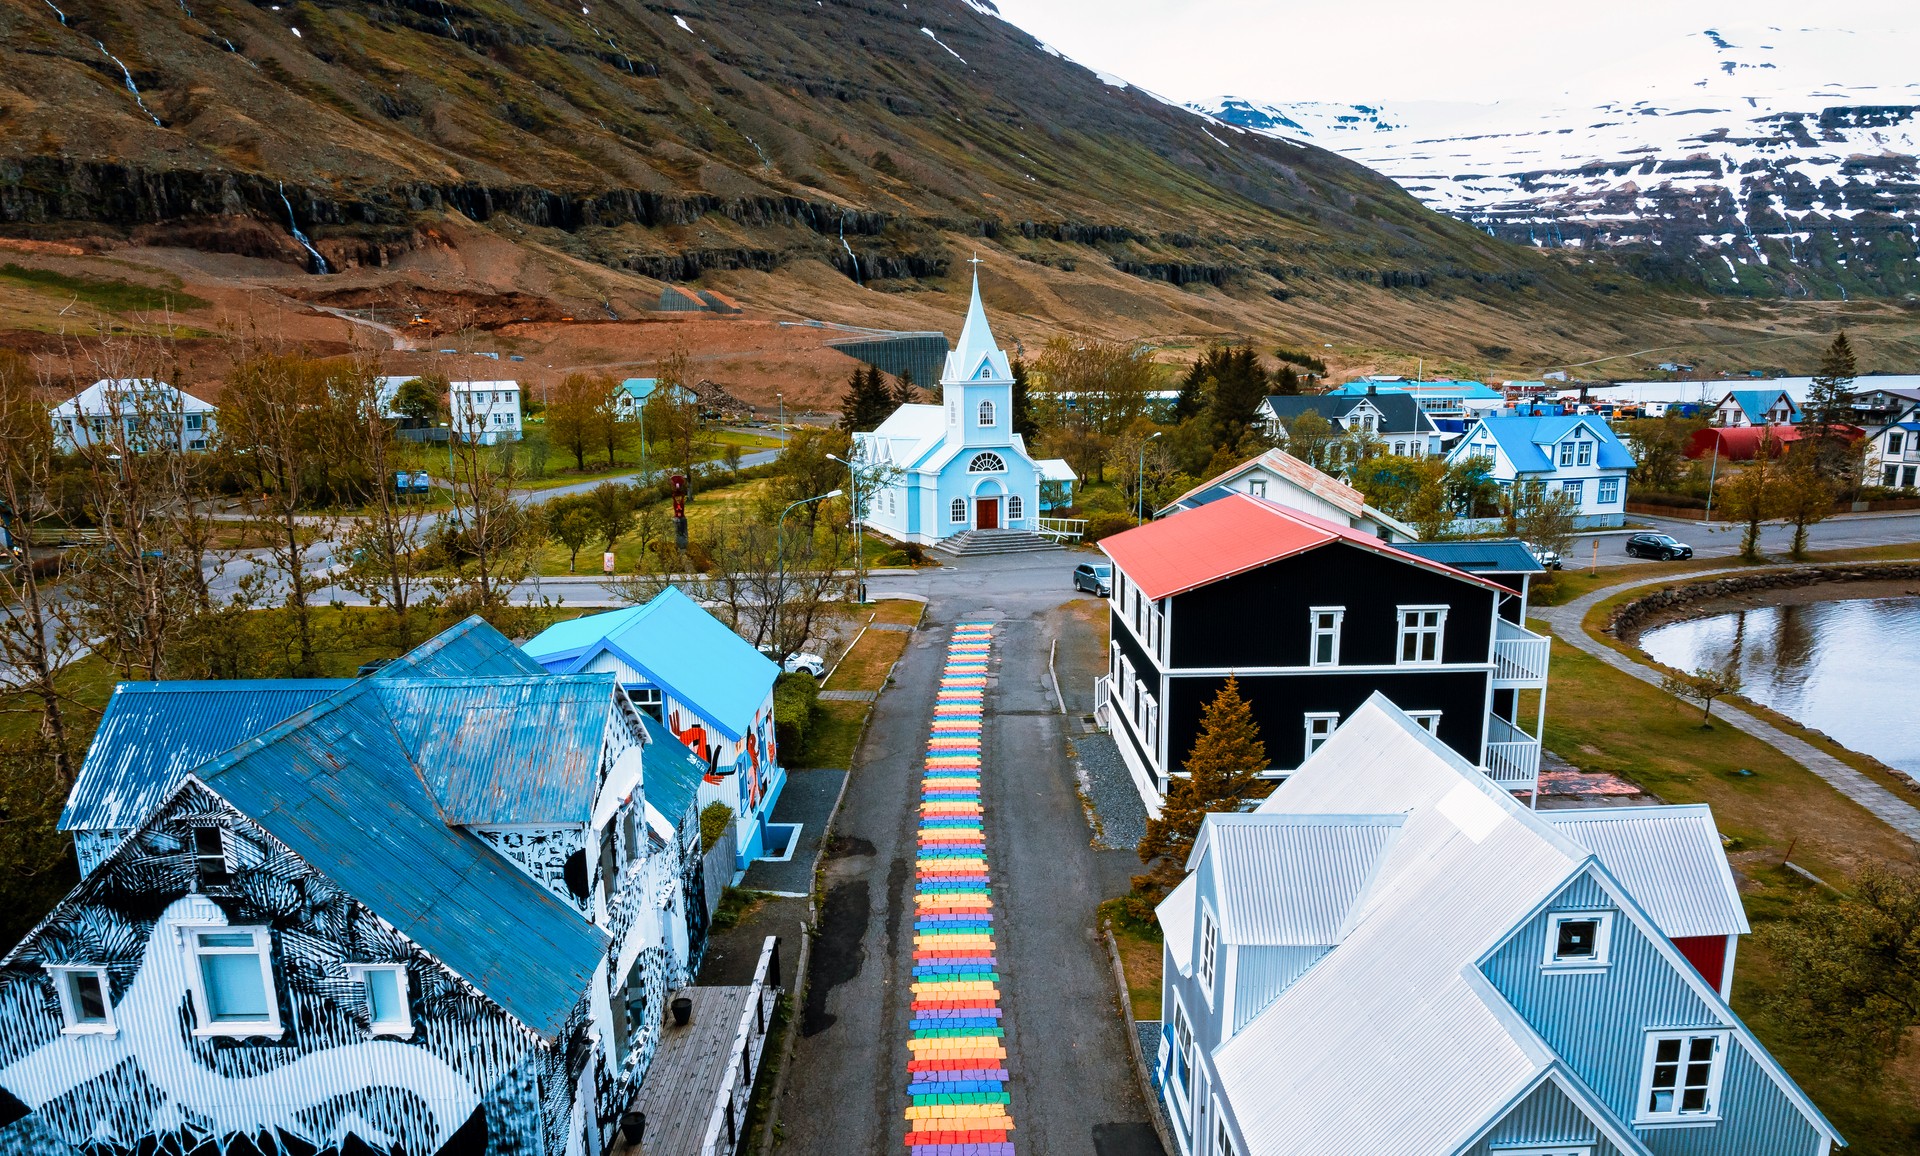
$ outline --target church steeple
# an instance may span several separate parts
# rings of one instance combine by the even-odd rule
[[[942,385],[985,380],[994,381],[1010,380],[1010,372],[1005,355],[998,346],[987,319],[981,297],[977,268],[981,261],[976,257],[971,262],[976,268],[973,276],[969,308],[955,349],[948,356],[942,378]],[[983,372],[982,361],[988,362]]]

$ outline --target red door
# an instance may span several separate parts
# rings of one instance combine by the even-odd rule
[[[984,530],[997,529],[999,508],[998,499],[984,499],[977,499],[976,528]]]

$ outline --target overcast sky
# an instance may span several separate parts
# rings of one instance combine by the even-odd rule
[[[1791,32],[1814,22],[1859,34],[1857,47],[1836,47],[1829,37],[1817,65],[1824,79],[1865,68],[1881,83],[1910,80],[1919,67],[1893,56],[1875,29],[1915,30],[1914,0],[1852,0],[1839,11],[1803,0],[1619,0],[1586,4],[1542,3],[1537,0],[1469,0],[1445,4],[1405,0],[994,0],[1004,17],[1080,62],[1183,102],[1230,94],[1266,101],[1524,101],[1567,93],[1585,100],[1631,100],[1645,85],[1673,81],[1676,70],[1704,74],[1712,69],[1711,47],[1697,34],[1706,28],[1750,30],[1757,39],[1773,25]]]

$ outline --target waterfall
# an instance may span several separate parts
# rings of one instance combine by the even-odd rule
[[[844,213],[839,220],[839,238],[853,265],[853,275],[857,285],[861,283],[858,257],[847,242],[844,233]]]
[[[68,24],[67,18],[62,10],[50,0],[45,0],[46,4],[55,12],[63,27]]]
[[[288,213],[292,236],[313,258],[315,274],[329,274],[331,270],[325,259],[313,245],[299,227],[289,200],[284,191],[284,186],[282,182],[278,186],[280,197]]]
[[[127,90],[131,93],[141,111],[147,115],[157,127],[165,127],[163,123],[145,104],[130,71],[125,64],[105,48],[103,43],[96,38],[95,45],[104,55],[121,69]]]

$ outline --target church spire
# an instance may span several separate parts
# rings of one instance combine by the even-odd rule
[[[975,267],[969,308],[954,355],[963,372],[970,372],[985,355],[996,352],[998,348],[985,314],[980,294],[978,275],[979,258],[975,257],[971,262]]]

